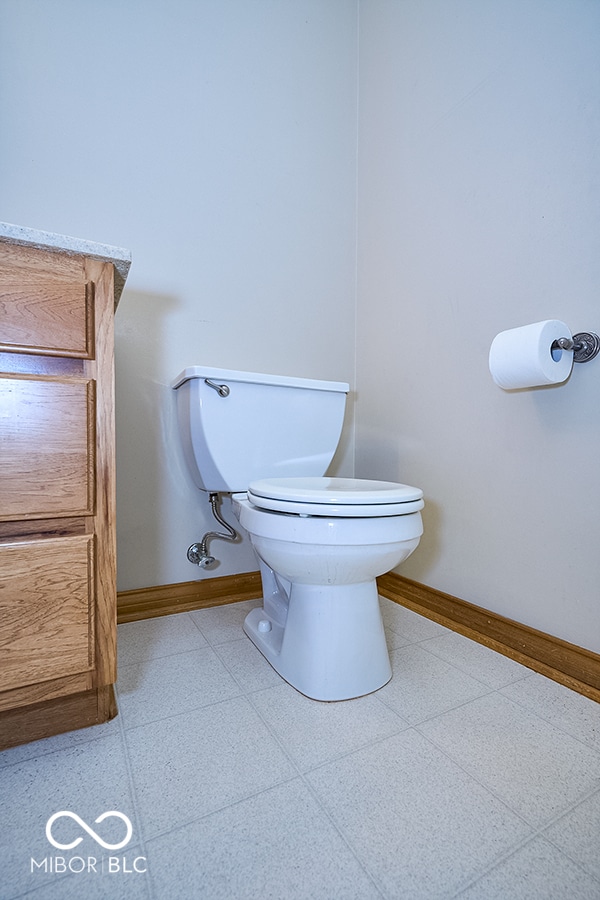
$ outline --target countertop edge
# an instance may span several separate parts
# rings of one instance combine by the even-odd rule
[[[115,307],[118,302],[131,266],[131,251],[105,244],[39,230],[7,223],[0,222],[0,241],[40,249],[85,256],[112,263],[115,270]]]

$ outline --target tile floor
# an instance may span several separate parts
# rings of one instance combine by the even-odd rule
[[[600,898],[600,706],[387,600],[381,600],[394,671],[393,680],[376,694],[344,703],[322,704],[304,698],[280,679],[241,631],[243,617],[255,603],[244,603],[119,626],[119,717],[109,724],[0,752],[0,899],[64,900],[99,897],[162,900],[260,900],[407,898],[570,900]],[[132,838],[122,849],[102,849],[93,836],[71,818],[60,816],[51,828],[52,840],[63,845],[82,839],[75,849],[55,849],[46,837],[46,823],[55,812],[75,812],[106,844],[119,844],[127,834],[125,821],[114,815],[94,825],[103,812],[120,812],[132,820]]]

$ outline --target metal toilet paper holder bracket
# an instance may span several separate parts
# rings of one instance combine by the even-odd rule
[[[572,338],[563,337],[554,341],[552,345],[552,349],[573,350],[573,361],[580,363],[586,362],[596,357],[600,351],[600,338],[596,333],[582,332],[574,334]]]

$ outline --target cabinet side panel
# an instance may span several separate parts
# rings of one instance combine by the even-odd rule
[[[85,260],[85,279],[95,283],[95,359],[85,362],[86,371],[96,384],[96,405],[95,514],[94,524],[96,536],[96,606],[95,613],[96,645],[95,686],[109,685],[116,680],[116,528],[114,382],[114,270],[112,265],[94,260]]]

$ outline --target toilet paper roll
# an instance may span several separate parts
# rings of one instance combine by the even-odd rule
[[[569,377],[573,363],[573,351],[552,350],[553,342],[562,337],[572,338],[571,332],[566,324],[558,320],[546,320],[499,333],[493,340],[489,355],[489,367],[493,380],[499,387],[508,390],[562,383]]]

